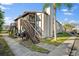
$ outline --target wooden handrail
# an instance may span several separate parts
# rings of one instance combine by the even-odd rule
[[[38,35],[41,37],[41,36],[37,30],[31,25],[33,24],[29,24],[31,23],[26,19],[23,20],[24,23],[28,23]]]
[[[33,34],[32,30],[34,30],[27,22],[23,21],[22,20],[23,28],[25,28],[27,33],[29,34],[31,40],[34,41],[39,42],[39,36]]]
[[[29,24],[28,25],[26,25],[27,22],[23,22],[25,24],[25,26],[29,26]],[[31,26],[30,28],[32,28],[34,30]],[[32,31],[29,29],[29,31]],[[38,36],[39,37],[39,35]],[[28,30],[27,31],[28,31]],[[37,34],[37,33],[36,33]],[[37,35],[36,36],[37,36]]]

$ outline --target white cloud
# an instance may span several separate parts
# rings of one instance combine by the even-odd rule
[[[13,17],[6,17],[4,18],[5,22],[6,25],[10,25],[10,23],[14,22],[12,18]]]
[[[72,9],[69,10],[65,8],[63,9],[61,9],[61,11],[66,12],[70,11],[71,12],[75,11],[78,7],[79,9],[79,6],[73,6]]]
[[[0,8],[4,10],[5,9],[6,9],[4,6],[0,6]]]
[[[72,13],[70,12],[65,12],[64,15],[72,15]]]
[[[64,15],[72,15],[72,10],[64,9],[60,10],[64,12]]]
[[[65,18],[64,21],[68,21],[68,18]]]
[[[73,20],[66,18],[62,21],[63,25],[65,23],[72,23],[76,24],[79,23],[79,21]]]
[[[9,8],[2,6],[0,6],[1,9],[4,10],[9,9]]]
[[[11,18],[12,17],[5,17],[5,20],[7,20]]]
[[[3,5],[13,5],[13,3],[0,3]]]
[[[79,21],[74,20],[70,20],[69,23],[78,23]]]
[[[67,19],[69,18],[64,18],[63,21],[63,23],[76,23],[76,21],[75,20]]]
[[[62,9],[61,11],[65,12],[69,10],[66,9]]]

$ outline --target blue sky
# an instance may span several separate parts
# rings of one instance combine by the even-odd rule
[[[60,10],[58,8],[57,13],[57,20],[63,23],[77,23],[78,25],[79,21],[79,4],[73,4],[73,6],[71,10],[69,11],[67,7],[62,6]]]
[[[8,25],[12,22],[13,22],[14,19],[20,15],[25,11],[42,11],[43,7],[44,4],[40,3],[10,3],[12,4],[8,3],[10,4],[4,4],[0,5],[0,9],[1,7],[2,9],[5,13],[4,12],[5,16],[5,24],[9,24]],[[57,20],[62,23],[79,23],[79,4],[73,4],[73,6],[71,10],[70,9],[70,13],[67,8],[67,7],[62,6],[60,10],[57,9]]]

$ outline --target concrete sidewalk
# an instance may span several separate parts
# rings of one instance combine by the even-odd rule
[[[50,51],[50,52],[54,50],[54,48],[55,50],[57,46],[56,46],[52,44],[48,44],[44,43],[40,42],[42,43],[36,44],[36,45],[46,49]]]
[[[79,38],[78,36],[75,42],[74,47],[74,48],[77,49],[72,51],[73,54],[71,55],[78,56],[79,56]]]
[[[70,52],[69,52],[69,47],[72,47],[75,38],[76,39],[76,37],[71,37],[63,43],[61,44],[58,47],[51,47],[51,45],[49,45],[46,47],[46,45],[42,46],[43,47],[45,46],[45,48],[47,48],[48,50],[50,50],[50,53],[47,54],[44,54],[44,53],[39,53],[39,52],[32,51],[20,44],[19,44],[19,42],[16,41],[15,39],[9,38],[8,36],[3,36],[4,39],[5,39],[5,41],[7,42],[10,48],[10,47],[14,54],[15,54],[15,56],[68,56]],[[53,48],[51,49],[51,48]],[[48,47],[49,46],[49,47]],[[51,48],[50,48],[51,47]]]
[[[9,46],[10,48],[13,52],[15,56],[45,56],[46,54],[33,51],[32,51],[20,44],[18,43],[20,42],[16,42],[15,39],[10,38],[6,36],[3,36],[3,37]]]
[[[47,55],[52,56],[68,56],[70,52],[70,48],[72,47],[73,43],[76,38],[77,37],[70,37],[70,38],[60,45],[53,51],[52,51]]]

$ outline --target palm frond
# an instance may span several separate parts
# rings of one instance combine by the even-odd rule
[[[59,9],[61,8],[61,3],[56,3],[56,8],[60,8]]]
[[[46,8],[51,5],[49,4],[51,3],[45,3],[43,7],[43,10],[45,10],[45,8]]]
[[[71,3],[64,3],[65,7],[66,6],[70,11],[73,6],[73,4]]]

